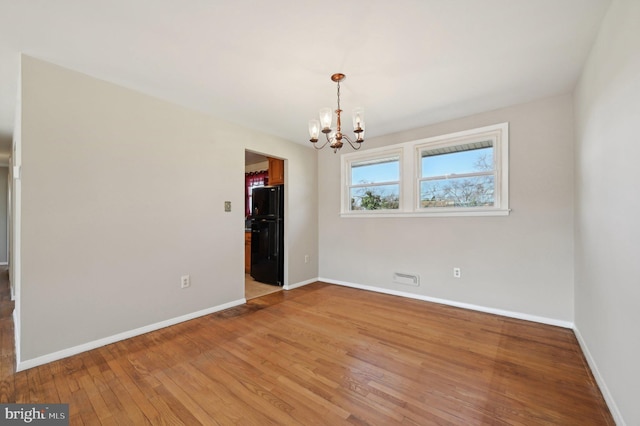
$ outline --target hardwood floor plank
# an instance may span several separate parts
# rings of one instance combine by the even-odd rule
[[[179,379],[179,373],[174,372],[170,376],[160,371],[157,375],[158,379],[162,382],[164,387],[191,413],[199,423],[204,424],[218,425],[220,424],[211,418],[211,414],[205,411],[197,402],[193,400],[189,393],[185,392],[176,382],[181,381],[172,379],[173,378]]]
[[[138,384],[129,372],[132,367],[126,363],[115,359],[107,362],[113,372],[114,376],[118,378],[119,386],[123,388],[126,393],[124,394],[118,394],[123,398],[125,398],[133,402],[147,420],[151,422],[154,419],[158,419],[161,415],[149,401],[146,393],[140,388]],[[132,418],[140,419],[137,412]]]
[[[288,374],[288,366],[281,366],[268,360],[262,355],[251,352],[238,349],[239,345],[234,345],[229,348],[225,348],[233,355],[260,371],[260,377],[265,384],[264,386],[271,390],[275,396],[289,400],[292,407],[304,407],[304,410],[294,409],[291,413],[292,418],[304,425],[313,424],[317,424],[317,419],[325,419],[328,424],[340,424],[345,419],[326,409],[324,404],[316,404],[314,395],[310,398],[301,394],[296,391],[299,385],[297,382],[293,382],[293,386],[289,386],[285,383],[282,383],[279,379]]]
[[[614,425],[613,421],[572,331],[488,314],[321,283],[314,284],[253,299],[249,303],[15,374],[11,307],[0,282],[0,361],[0,402],[69,403],[70,422],[74,425],[168,424],[175,425],[297,424],[412,425],[444,424],[461,425]]]
[[[243,419],[240,414],[247,408],[242,404],[237,404],[232,399],[231,403],[225,403],[224,399],[220,396],[215,384],[212,383],[208,376],[202,373],[200,368],[194,362],[187,365],[183,365],[177,366],[174,372],[168,377],[186,393],[190,396],[193,400],[209,417],[211,422],[223,425],[228,424],[236,424]]]

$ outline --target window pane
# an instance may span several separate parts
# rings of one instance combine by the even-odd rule
[[[356,162],[351,164],[351,185],[371,183],[394,182],[399,180],[399,157],[388,158],[369,161]]]
[[[459,174],[474,173],[484,171],[491,171],[494,169],[493,158],[493,146],[469,149],[469,145],[462,145],[444,149],[462,149],[457,152],[443,152],[443,149],[422,152],[421,177],[443,176],[455,174]]]
[[[493,175],[482,176],[463,178],[439,179],[420,182],[420,208],[445,207],[469,207],[494,206],[494,187],[495,183]]]
[[[399,184],[391,184],[389,185],[382,185],[352,188],[350,190],[351,210],[369,210],[392,209],[399,209]]]

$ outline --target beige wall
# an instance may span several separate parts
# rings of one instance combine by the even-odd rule
[[[557,323],[571,324],[573,317],[573,137],[571,96],[565,95],[400,133],[367,140],[364,147],[369,148],[404,142],[509,121],[510,129],[510,215],[505,217],[340,218],[340,160],[339,155],[324,153],[319,158],[320,254],[320,274],[322,278],[434,298],[496,310],[507,311]],[[394,271],[420,275],[420,287],[405,286],[391,282]],[[463,278],[455,279],[452,275],[452,267],[461,267]]]
[[[637,329],[640,322],[640,222],[640,197],[638,193],[640,148],[639,132],[640,111],[640,4],[637,0],[616,0],[612,4],[584,70],[575,94],[576,114],[576,259],[575,323],[593,370],[619,424],[640,425],[640,364],[637,357],[640,352],[640,334]]]
[[[244,150],[248,149],[286,158],[287,188],[286,251],[317,255],[317,207],[314,195],[316,186],[316,152],[310,148],[265,135],[29,57],[22,57],[21,125],[22,171],[21,183],[21,278],[18,286],[19,296],[20,363],[36,363],[107,338],[203,310],[241,302],[244,296]],[[317,262],[305,264],[294,259],[287,264],[284,281],[291,285],[317,277]],[[180,275],[191,275],[191,288],[180,289]],[[232,201],[234,211],[225,214],[223,201]]]

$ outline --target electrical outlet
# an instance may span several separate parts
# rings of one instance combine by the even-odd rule
[[[461,269],[457,267],[454,267],[453,270],[453,277],[456,278],[460,278],[461,276]]]
[[[307,253],[304,257],[304,262],[305,264],[309,263],[310,259],[310,257]]]
[[[186,288],[190,287],[190,276],[188,275],[183,275],[181,278],[181,288]]]
[[[224,208],[225,212],[231,212],[231,202],[229,201],[225,201],[224,204]]]

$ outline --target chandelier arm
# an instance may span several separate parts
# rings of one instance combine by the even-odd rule
[[[313,146],[316,150],[320,150],[322,149],[330,142],[328,141],[324,142],[320,147],[317,146],[317,142],[315,142],[314,141]]]
[[[362,145],[361,142],[359,143],[354,144],[351,140],[347,135],[343,135],[343,139],[345,139],[354,150],[358,150],[360,149]]]
[[[324,148],[325,146],[331,142],[331,140],[328,135],[328,133],[324,133],[326,140],[319,148],[317,145],[317,141],[313,143],[314,148],[318,150],[320,150]]]

